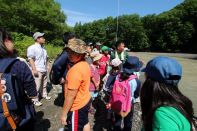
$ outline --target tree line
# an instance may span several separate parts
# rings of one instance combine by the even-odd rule
[[[97,42],[97,41],[101,42],[105,45],[112,47],[116,39],[116,32],[119,40],[124,40],[127,47],[134,51],[145,51],[168,52],[180,52],[197,53],[197,0],[185,0],[184,2],[178,5],[170,10],[157,15],[155,14],[147,15],[141,18],[138,14],[124,15],[118,17],[119,24],[118,25],[118,33],[116,30],[117,24],[117,18],[109,17],[91,22],[92,23],[84,23],[86,24],[76,23],[74,29],[76,35],[87,42]]]
[[[52,43],[55,45],[60,45],[62,42],[61,38],[63,33],[71,29],[68,26],[65,22],[66,20],[66,16],[62,10],[60,4],[58,3],[54,0],[0,0],[0,27],[6,28],[7,31],[21,33],[28,36],[32,37],[33,33],[37,31],[44,32],[45,32],[46,36],[46,40],[50,43]]]
[[[118,17],[119,23],[117,32],[117,18],[109,17],[84,24],[78,23],[73,28],[68,26],[65,21],[66,21],[66,15],[61,9],[61,5],[54,0],[0,0],[0,27],[5,27],[8,31],[21,33],[13,36],[17,37],[15,39],[20,41],[23,37],[22,34],[26,36],[32,37],[32,34],[37,31],[44,32],[46,33],[46,40],[55,46],[63,46],[62,39],[61,40],[62,34],[66,31],[74,31],[78,37],[88,42],[100,42],[111,47],[113,46],[116,39],[116,33],[119,40],[124,40],[127,47],[134,51],[147,51],[170,52],[182,52],[197,53],[197,0],[186,0],[182,3],[178,5],[174,8],[170,10],[157,15],[155,14],[147,15],[141,18],[138,14],[124,15]]]

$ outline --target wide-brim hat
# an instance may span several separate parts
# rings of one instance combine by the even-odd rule
[[[139,72],[143,65],[143,62],[139,60],[139,58],[135,56],[129,56],[126,60],[124,64],[123,65],[123,72],[130,74],[132,74],[134,72]]]
[[[101,59],[103,55],[102,54],[98,54],[94,57],[93,58],[93,62],[97,61]]]
[[[77,53],[82,54],[86,53],[86,43],[83,41],[79,39],[73,39],[69,40],[67,45],[65,45],[65,48],[68,48]]]

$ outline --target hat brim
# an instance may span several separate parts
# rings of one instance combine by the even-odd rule
[[[93,62],[97,61],[101,59],[103,55],[100,55],[95,58],[95,60],[93,57]]]
[[[76,53],[80,54],[84,54],[88,52],[84,49],[85,50],[76,50],[76,48],[71,47],[73,46],[65,45],[64,49],[69,49]]]
[[[141,62],[140,60],[138,66],[134,68],[130,67],[131,68],[124,67],[124,64],[123,67],[123,71],[129,74],[134,73],[132,72],[137,72],[142,71],[140,69],[142,68],[143,64],[142,60]]]

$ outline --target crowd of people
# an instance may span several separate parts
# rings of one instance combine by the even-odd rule
[[[62,86],[62,90],[64,103],[62,109],[60,119],[65,131],[90,131],[89,115],[94,115],[95,123],[93,126],[93,131],[101,131],[105,130],[112,131],[131,131],[132,127],[132,121],[135,103],[140,103],[142,112],[142,121],[143,125],[141,130],[146,131],[188,131],[195,130],[194,112],[191,100],[181,93],[178,87],[178,84],[182,77],[182,65],[176,60],[162,55],[151,59],[143,69],[143,62],[135,55],[129,55],[128,50],[123,41],[117,41],[114,48],[110,48],[99,42],[94,44],[90,42],[86,44],[83,40],[76,38],[75,34],[71,32],[67,32],[63,34],[63,40],[65,44],[61,54],[55,60],[51,68],[49,76],[52,83],[56,85],[58,84]],[[19,131],[28,130],[33,131],[34,127],[36,112],[33,106],[42,106],[40,99],[50,100],[52,98],[48,95],[47,86],[48,60],[47,50],[44,47],[45,42],[44,33],[36,32],[33,36],[35,43],[28,47],[27,52],[28,63],[18,57],[14,47],[13,40],[10,34],[3,29],[0,29],[0,131],[7,131],[14,130]],[[145,80],[144,84],[140,80],[140,72],[144,72]]]

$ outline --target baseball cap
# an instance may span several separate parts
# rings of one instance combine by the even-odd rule
[[[100,49],[103,51],[109,51],[109,47],[105,46],[104,46]]]
[[[178,84],[178,83],[182,76],[182,67],[178,61],[174,59],[168,57],[162,56],[158,56],[148,62],[146,66],[142,71],[143,72],[144,72],[148,75],[146,76],[156,81],[168,84],[174,85]]]
[[[44,36],[45,33],[35,32],[33,35],[33,39],[35,40],[40,37]]]

